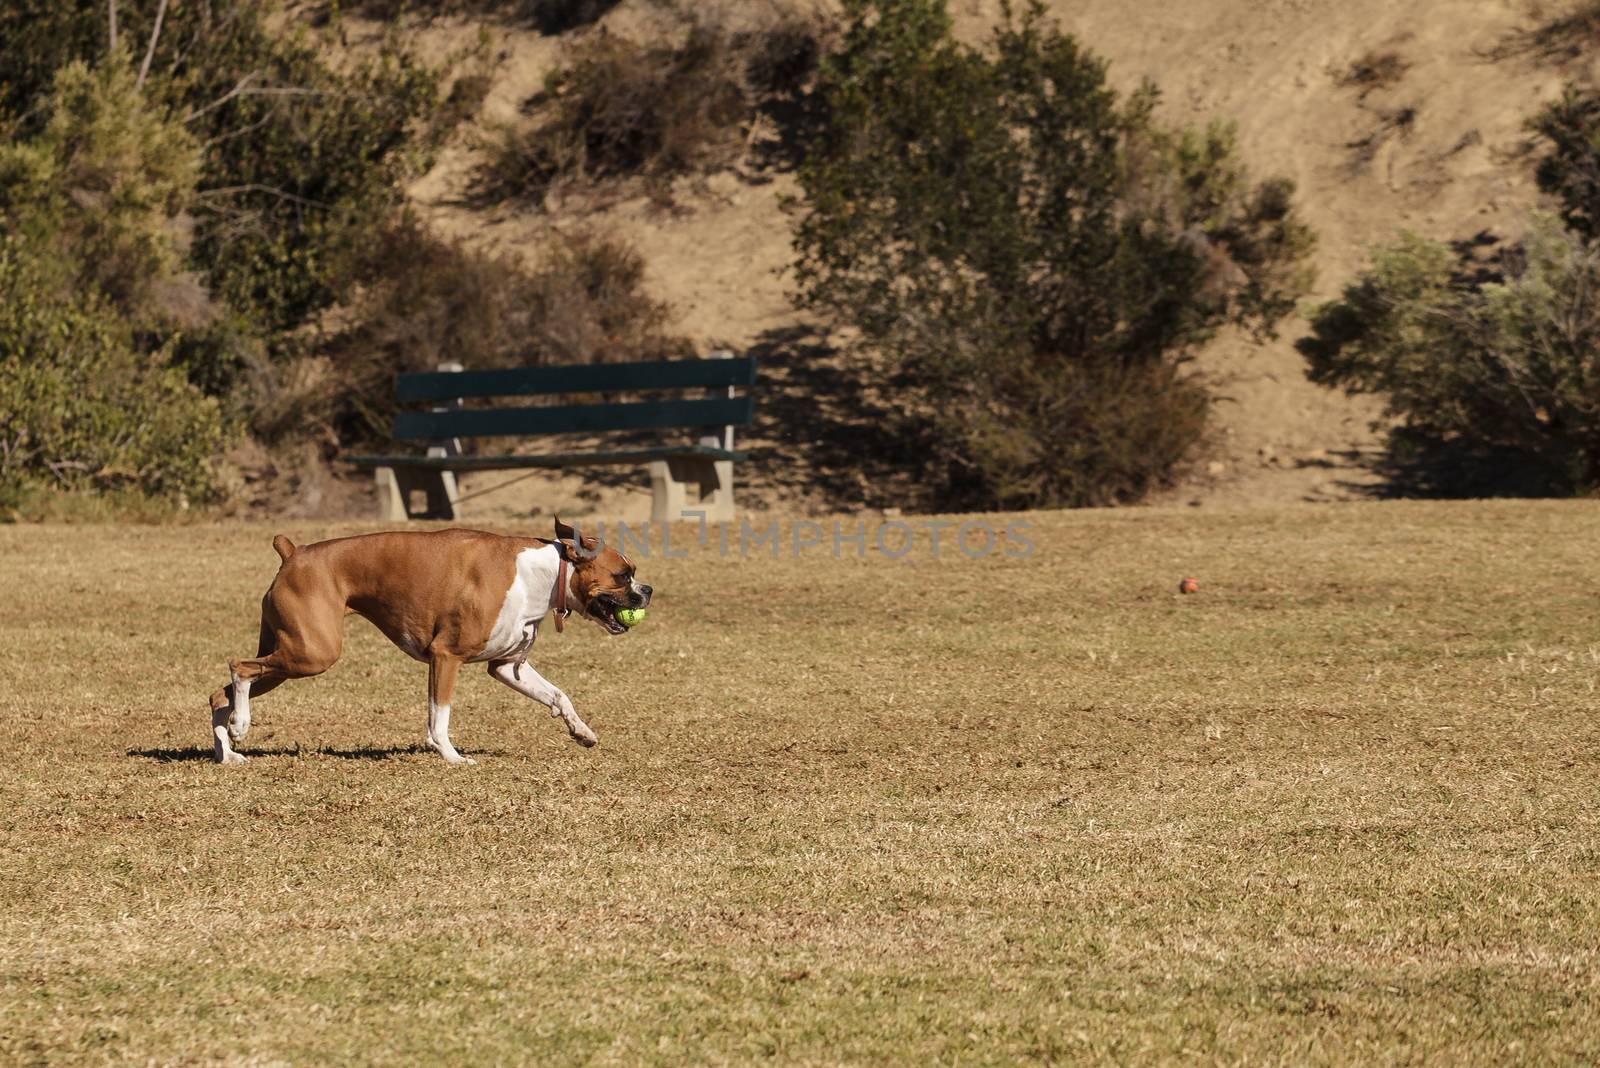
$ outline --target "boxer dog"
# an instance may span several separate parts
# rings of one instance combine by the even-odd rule
[[[623,555],[555,519],[555,540],[455,529],[433,532],[385,532],[330,540],[299,547],[280,534],[272,543],[282,563],[262,603],[259,649],[256,657],[229,661],[230,683],[211,696],[215,762],[234,765],[246,759],[231,746],[243,740],[250,726],[250,701],[288,680],[316,676],[331,667],[341,653],[343,617],[353,611],[370,621],[407,655],[429,665],[427,743],[450,764],[473,764],[453,747],[448,732],[452,695],[462,663],[486,662],[490,676],[551,709],[579,745],[594,746],[598,738],[576,712],[568,696],[524,663],[543,617],[553,614],[558,631],[573,610],[614,636],[627,630],[615,616],[618,609],[648,606],[653,589],[636,581],[634,565]]]

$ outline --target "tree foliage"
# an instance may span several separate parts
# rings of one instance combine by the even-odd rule
[[[1425,490],[1447,494],[1516,493],[1593,493],[1600,489],[1600,255],[1600,97],[1571,86],[1527,124],[1535,136],[1538,184],[1555,199],[1559,217],[1537,219],[1526,236],[1501,248],[1495,261],[1485,264],[1467,252],[1409,234],[1373,252],[1369,268],[1313,316],[1312,334],[1299,344],[1314,382],[1383,396],[1395,425],[1390,434],[1391,456],[1398,473]]]
[[[240,0],[167,6],[156,34],[157,0],[121,0],[118,5],[120,51],[140,59],[154,37],[143,95],[172,114],[199,146],[193,260],[202,267],[209,288],[269,337],[294,329],[338,300],[353,282],[350,262],[372,228],[388,223],[403,201],[402,185],[428,158],[439,137],[440,71],[422,62],[398,34],[390,34],[371,57],[337,68],[304,29],[286,29],[272,0]],[[56,71],[77,60],[97,65],[108,55],[106,5],[102,0],[21,0],[0,10],[0,129],[21,137],[37,132],[44,119],[40,106]]]
[[[940,445],[935,465],[949,503],[1011,506],[1100,504],[1136,499],[1169,478],[1204,434],[1209,396],[1181,367],[1185,356],[1228,320],[1268,331],[1302,289],[1310,233],[1295,217],[1286,180],[1251,185],[1226,126],[1200,132],[1167,130],[1155,120],[1153,87],[1122,100],[1106,84],[1104,63],[1045,21],[1040,3],[1006,17],[986,50],[958,43],[942,0],[847,0],[848,29],[841,47],[824,65],[820,86],[825,118],[799,173],[796,277],[806,304],[858,329],[867,348],[886,358],[920,408],[917,419]]]
[[[397,35],[387,37],[375,56],[342,69],[331,67],[304,33],[285,36],[270,30],[265,5],[244,3],[226,31],[205,35],[185,62],[194,69],[171,86],[206,143],[203,206],[196,250],[216,291],[270,333],[292,330],[349,294],[361,248],[392,221],[404,203],[403,183],[423,169],[443,132],[438,123],[440,72],[422,63]]]
[[[30,487],[41,485],[71,489],[125,488],[176,501],[203,503],[217,492],[215,460],[225,440],[217,400],[203,395],[170,360],[170,348],[142,352],[122,319],[94,298],[74,298],[70,282],[56,273],[48,261],[11,239],[0,240],[0,499],[10,503]]]
[[[257,424],[262,410],[283,408],[271,384],[309,364],[332,368],[317,384],[337,408],[359,384],[318,352],[322,321],[337,304],[348,304],[388,268],[368,253],[401,214],[404,181],[418,172],[460,111],[439,100],[441,70],[425,65],[396,33],[344,62],[269,0],[228,0],[199,4],[118,0],[119,39],[113,48],[103,0],[20,1],[0,7],[0,219],[8,238],[8,298],[18,302],[1,340],[5,361],[6,479],[84,488],[121,487],[203,500],[217,483],[210,466],[222,442],[220,409],[189,382]],[[290,412],[303,434],[320,432],[311,408]]]
[[[212,462],[223,440],[218,404],[191,385],[170,357],[183,323],[205,314],[204,293],[183,269],[184,213],[192,196],[198,151],[185,131],[142,98],[126,60],[114,56],[94,72],[79,61],[60,68],[43,103],[37,136],[0,147],[0,386],[0,495],[12,498],[33,484],[73,488],[127,487],[175,499],[206,499],[215,488]]]
[[[1562,220],[1571,229],[1590,242],[1600,238],[1600,95],[1567,85],[1560,99],[1546,106],[1529,124],[1543,150],[1536,169],[1536,178],[1541,189],[1557,199]]]
[[[1391,439],[1397,458],[1434,468],[1432,489],[1449,492],[1593,492],[1600,483],[1600,251],[1550,220],[1543,220],[1506,259],[1503,279],[1483,284],[1460,270],[1459,254],[1447,246],[1407,234],[1395,244],[1375,251],[1371,267],[1313,318],[1313,334],[1300,344],[1314,381],[1353,392],[1381,394],[1398,422]]]
[[[93,70],[80,60],[61,67],[42,103],[40,130],[35,137],[0,145],[0,214],[14,233],[24,234],[72,266],[76,287],[98,293],[135,325],[151,329],[171,320],[204,318],[207,300],[186,270],[185,256],[199,166],[199,149],[191,135],[135,90],[135,75],[125,57],[114,57]]]

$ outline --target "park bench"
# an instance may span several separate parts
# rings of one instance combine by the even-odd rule
[[[754,386],[756,358],[725,355],[721,358],[403,374],[396,379],[393,437],[432,441],[426,455],[347,456],[346,461],[376,474],[380,520],[457,519],[459,496],[455,476],[460,472],[648,463],[652,488],[652,521],[674,521],[693,501],[711,522],[733,520],[733,464],[748,457],[733,448],[733,427],[753,420],[754,396],[735,394],[735,388]],[[526,455],[462,455],[460,439],[683,429],[692,430],[695,441],[636,447],[604,447]],[[468,408],[464,401],[530,397],[652,392],[703,390],[698,396],[643,400],[562,402],[533,406]]]

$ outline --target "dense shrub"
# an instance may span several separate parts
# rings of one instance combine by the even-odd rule
[[[45,106],[56,71],[73,60],[89,60],[103,57],[108,53],[106,4],[60,0],[12,0],[0,5],[0,140],[37,133],[46,117]]]
[[[351,260],[388,223],[404,203],[402,182],[422,170],[441,132],[428,123],[439,106],[440,73],[420,62],[398,37],[387,38],[376,56],[341,71],[326,65],[312,40],[270,32],[262,5],[243,4],[228,32],[203,36],[185,62],[196,70],[175,87],[188,108],[210,108],[190,124],[206,131],[208,147],[196,252],[217,292],[271,335],[293,329],[340,300],[353,280]]]
[[[328,322],[349,324],[347,302],[370,289],[383,269],[370,250],[394,227],[404,201],[403,182],[418,173],[452,125],[471,113],[488,85],[484,77],[463,77],[448,100],[440,101],[441,70],[425,65],[396,33],[339,63],[325,45],[268,0],[161,5],[159,0],[119,0],[119,48],[108,48],[106,6],[101,0],[22,1],[0,7],[0,131],[13,141],[0,152],[0,211],[9,230],[42,262],[58,263],[69,283],[26,329],[15,324],[9,344],[35,343],[52,321],[93,342],[124,389],[140,384],[167,406],[148,426],[185,425],[199,397],[176,387],[184,376],[275,439],[311,437],[327,453],[333,416],[352,405],[332,357],[321,350]],[[83,80],[84,60],[119,79],[113,92],[46,105],[58,70]],[[10,358],[30,361],[32,420],[48,410],[37,360],[59,357],[16,348]],[[119,463],[95,470],[138,470],[146,488],[166,494],[172,479],[151,465]],[[117,441],[135,442],[105,420],[73,416],[61,425],[100,426]],[[217,436],[195,423],[185,440],[217,448]],[[68,138],[58,127],[69,114],[77,131]],[[192,455],[173,445],[174,463],[187,464]],[[196,478],[183,491],[201,497]],[[146,410],[128,401],[131,417]]]
[[[208,287],[272,341],[334,304],[350,284],[349,263],[373,230],[388,224],[403,201],[401,182],[418,171],[445,130],[438,121],[440,72],[422,63],[399,36],[389,36],[371,58],[338,69],[328,63],[317,41],[302,31],[286,31],[271,0],[228,0],[205,4],[167,4],[143,93],[181,117],[186,132],[202,145],[192,259],[201,266]],[[104,0],[23,1],[0,8],[0,129],[23,135],[36,132],[44,119],[37,103],[47,92],[53,72],[76,60],[98,62],[107,52],[107,20]],[[123,51],[143,53],[153,33],[158,0],[121,0],[117,6]]]
[[[672,177],[721,169],[743,156],[751,124],[767,103],[791,96],[816,68],[823,31],[813,19],[783,7],[759,25],[739,30],[708,16],[692,15],[680,40],[646,46],[605,32],[579,43],[572,61],[548,77],[543,91],[528,102],[532,122],[502,127],[487,147],[489,159],[480,176],[483,192],[495,196],[520,196],[539,202],[552,190],[637,178],[658,190]]]
[[[199,153],[183,128],[145,101],[124,58],[114,55],[93,72],[80,61],[62,66],[41,103],[37,136],[0,147],[0,377],[0,492],[12,499],[30,485],[48,484],[71,489],[126,488],[170,498],[205,499],[215,487],[211,462],[223,439],[217,404],[192,386],[170,359],[180,329],[208,321],[211,302],[183,265],[184,212],[193,197]]]
[[[727,160],[739,143],[739,127],[748,109],[724,38],[697,26],[682,45],[646,47],[614,35],[595,35],[580,45],[573,62],[550,76],[541,95],[530,102],[541,116],[532,127],[502,129],[483,176],[486,187],[496,193],[540,199],[560,180],[590,183],[626,176],[664,179]]]
[[[1374,253],[1371,268],[1315,316],[1312,335],[1300,343],[1314,381],[1352,391],[1383,395],[1399,423],[1391,440],[1398,460],[1427,464],[1448,461],[1451,466],[1431,476],[1434,489],[1454,492],[1527,491],[1590,492],[1600,484],[1600,252],[1547,220],[1506,257],[1501,281],[1482,283],[1461,270],[1459,255],[1451,248],[1410,235]]]
[[[1001,506],[1084,505],[1133,500],[1169,479],[1202,438],[1208,404],[1203,388],[1181,370],[1185,355],[1227,320],[1267,331],[1303,288],[1310,233],[1294,216],[1289,182],[1249,183],[1225,126],[1198,133],[1165,130],[1153,118],[1155,90],[1147,88],[1123,103],[1105,83],[1105,65],[1045,22],[1039,4],[1005,20],[986,51],[958,43],[942,0],[847,0],[848,30],[840,50],[825,61],[818,85],[825,121],[800,170],[796,273],[804,303],[858,329],[865,345],[895,368],[918,429],[939,443],[929,471],[951,505]]]
[[[1540,219],[1523,241],[1499,247],[1492,258],[1409,235],[1373,253],[1370,268],[1314,316],[1312,335],[1300,343],[1313,380],[1349,391],[1383,395],[1396,424],[1390,433],[1390,464],[1405,487],[1446,494],[1519,493],[1590,493],[1600,489],[1600,322],[1594,309],[1600,277],[1600,96],[1571,87],[1530,121],[1539,187],[1556,200],[1560,220]],[[1575,33],[1593,24],[1594,11],[1586,9],[1545,27],[1550,32]]]
[[[528,22],[542,33],[552,35],[591,25],[616,6],[619,0],[346,0],[340,8],[371,18],[391,20],[409,15],[425,19],[449,15],[494,16],[513,23]]]
[[[203,502],[216,490],[214,461],[224,439],[217,403],[189,383],[181,370],[169,365],[166,351],[140,352],[123,317],[90,294],[81,293],[59,264],[11,238],[0,240],[0,499],[10,504],[36,485],[86,491],[124,487],[169,499]]]
[[[354,326],[329,342],[325,368],[300,367],[300,375],[320,376],[316,386],[329,406],[325,415],[344,440],[387,438],[395,375],[434,369],[441,360],[454,360],[469,368],[660,359],[690,355],[688,343],[666,332],[667,308],[644,293],[644,261],[634,249],[617,239],[590,233],[551,236],[542,258],[530,268],[513,257],[488,255],[432,235],[406,217],[370,249],[371,258],[385,267],[352,307]],[[273,392],[290,396],[300,392],[291,387]]]
[[[1568,85],[1560,99],[1548,105],[1528,125],[1537,136],[1542,152],[1537,165],[1536,176],[1540,189],[1558,199],[1562,221],[1590,242],[1600,237],[1600,95]]]
[[[191,324],[209,319],[209,300],[185,269],[184,252],[199,166],[199,148],[183,128],[144,101],[134,87],[135,76],[124,59],[113,57],[93,71],[80,60],[63,66],[39,104],[43,124],[37,136],[0,145],[0,215],[13,232],[27,235],[71,265],[75,287],[99,294],[135,325],[148,328],[179,321]]]

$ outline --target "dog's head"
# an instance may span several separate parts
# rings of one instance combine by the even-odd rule
[[[578,600],[577,610],[613,635],[623,633],[627,628],[616,617],[617,610],[625,608],[644,608],[651,602],[652,588],[637,581],[634,564],[622,554],[609,546],[602,547],[594,536],[584,536],[558,518],[555,522],[556,548],[573,569],[570,591]]]

